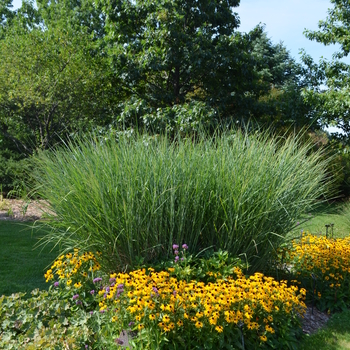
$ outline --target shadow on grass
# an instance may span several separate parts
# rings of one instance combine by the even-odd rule
[[[300,232],[303,230],[315,235],[326,235],[326,229],[325,225],[333,224],[333,237],[342,238],[348,236],[350,232],[350,216],[346,214],[345,208],[349,208],[349,201],[334,201],[332,202],[324,202],[319,204],[312,212],[308,213],[299,218],[300,224],[295,227],[288,235],[288,239],[291,239],[300,237]],[[328,234],[331,236],[332,229],[328,227]],[[348,209],[348,210],[350,214],[350,209]]]
[[[333,315],[326,325],[326,327],[320,330],[316,333],[310,336],[306,337],[300,347],[301,350],[339,350],[350,349],[350,310]]]
[[[348,203],[349,205],[349,201],[341,200],[337,201],[330,201],[322,202],[316,206],[312,212],[313,216],[324,215],[342,215],[344,208]]]
[[[4,294],[7,295],[18,292],[26,292],[30,294],[29,292],[36,288],[47,289],[50,285],[45,282],[44,275],[46,269],[58,255],[58,247],[52,250],[52,246],[48,246],[43,249],[39,248],[33,249],[38,240],[45,234],[45,231],[33,231],[30,223],[24,223],[5,221],[0,221],[0,274],[1,278],[0,289],[0,296]]]

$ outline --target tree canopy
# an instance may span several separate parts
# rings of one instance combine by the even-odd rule
[[[336,126],[343,130],[346,140],[350,135],[350,65],[341,60],[348,56],[350,51],[350,4],[348,0],[331,0],[333,7],[328,10],[328,14],[327,19],[318,23],[319,30],[315,31],[306,30],[305,34],[308,39],[316,41],[325,45],[339,44],[341,49],[333,54],[333,60],[329,61],[321,59],[319,64],[315,64],[310,56],[305,53],[303,57],[304,62],[308,68],[309,78],[309,86],[305,93],[306,98],[314,107],[318,113],[322,124],[327,126],[332,125]]]
[[[252,120],[266,124],[272,123],[284,129],[292,125],[300,127],[310,122],[310,110],[301,93],[303,86],[300,67],[282,44],[273,44],[260,24],[248,33],[238,32],[240,19],[233,9],[239,5],[239,0],[212,1],[176,0],[150,1],[146,0],[128,1],[54,0],[37,0],[36,7],[28,0],[16,11],[10,11],[11,0],[2,3],[2,22],[0,62],[0,131],[2,136],[13,141],[21,151],[31,152],[36,148],[47,148],[60,139],[78,132],[95,128],[145,128],[156,132],[180,130],[187,131],[194,130],[202,126],[213,127]]]

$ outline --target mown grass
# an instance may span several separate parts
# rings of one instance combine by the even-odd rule
[[[34,249],[34,245],[37,243],[39,238],[43,236],[44,231],[32,231],[30,225],[22,223],[5,221],[0,221],[0,274],[1,278],[0,289],[0,296],[4,294],[7,295],[18,292],[29,292],[36,288],[47,289],[48,285],[43,277],[46,267],[58,256],[58,249],[51,250],[53,246],[48,246],[43,249]]]
[[[325,202],[319,205],[312,211],[304,216],[305,221],[301,220],[299,225],[291,232],[289,236],[292,237],[300,235],[301,230],[307,231],[311,234],[318,235],[326,235],[326,229],[325,225],[334,224],[333,229],[333,235],[338,238],[342,238],[350,234],[350,220],[344,212],[349,204],[349,201],[338,201],[336,202]],[[331,228],[328,228],[328,234],[331,235]]]
[[[350,310],[340,313],[334,314],[330,319],[325,327],[321,329],[316,333],[310,336],[306,337],[300,345],[300,350],[341,350],[350,349]]]

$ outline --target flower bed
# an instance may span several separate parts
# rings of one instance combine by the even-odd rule
[[[305,312],[305,305],[302,300],[305,291],[294,286],[288,287],[285,281],[278,282],[259,273],[246,277],[237,265],[231,269],[221,263],[211,271],[206,271],[208,282],[197,280],[187,280],[179,277],[184,275],[184,271],[189,271],[188,261],[192,260],[183,251],[181,260],[176,245],[174,266],[157,272],[151,267],[124,273],[105,275],[101,273],[97,276],[99,266],[93,253],[80,254],[78,250],[71,254],[59,257],[45,275],[47,282],[57,278],[52,287],[56,293],[70,293],[70,298],[78,308],[85,310],[91,318],[92,326],[99,329],[99,339],[92,340],[90,345],[97,348],[97,343],[102,343],[109,347],[122,345],[123,341],[119,336],[125,329],[135,331],[130,342],[137,349],[159,349],[168,348],[181,349],[197,347],[211,349],[217,347],[245,345],[245,349],[280,347],[284,344],[296,343],[301,332],[300,325],[300,316]],[[230,276],[224,273],[231,270]]]
[[[222,348],[224,344],[234,346],[244,341],[249,348],[264,347],[264,343],[276,343],[280,335],[289,331],[288,327],[299,326],[298,316],[304,313],[305,305],[302,301],[302,294],[297,293],[297,287],[287,287],[285,282],[278,283],[274,279],[257,273],[247,279],[239,268],[235,269],[236,278],[219,279],[214,283],[206,283],[195,281],[188,282],[179,280],[171,276],[173,270],[156,272],[152,268],[134,271],[128,274],[111,274],[110,279],[111,285],[102,287],[98,293],[100,302],[100,312],[107,313],[111,321],[115,323],[117,334],[133,325],[133,329],[141,332],[133,341],[137,349],[142,348],[156,349],[167,348],[169,343],[178,348],[195,348],[199,345],[203,347],[210,345],[209,349],[218,346]]]
[[[0,346],[9,349],[51,349],[60,344],[67,344],[67,349],[117,349],[125,346],[126,338],[121,336],[126,330],[129,335],[129,342],[133,349],[197,349],[231,348],[260,349],[297,347],[301,336],[300,317],[306,309],[304,301],[313,302],[319,308],[335,310],[349,305],[350,239],[331,239],[304,234],[300,240],[293,241],[290,247],[283,252],[283,263],[291,267],[291,281],[302,286],[291,285],[285,281],[278,281],[261,273],[247,276],[243,273],[243,266],[237,259],[229,258],[226,252],[216,253],[211,257],[197,260],[186,255],[188,246],[174,245],[175,260],[155,266],[147,266],[125,273],[105,273],[100,271],[99,256],[89,252],[82,252],[76,249],[71,253],[60,256],[45,274],[46,281],[52,284],[49,291],[35,291],[31,299],[23,300],[21,294],[0,298]],[[80,328],[85,334],[79,333]]]
[[[292,266],[296,279],[302,286],[308,290],[307,296],[309,302],[314,303],[319,309],[324,310],[335,311],[345,309],[349,306],[350,298],[350,237],[334,239],[303,233],[300,240],[294,240],[291,247],[284,251],[284,261]]]

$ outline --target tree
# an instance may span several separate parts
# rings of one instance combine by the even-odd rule
[[[232,122],[236,123],[254,118],[260,122],[270,122],[276,119],[288,119],[287,124],[301,118],[304,108],[303,100],[300,96],[301,87],[299,83],[298,68],[283,45],[273,45],[264,32],[264,27],[258,26],[247,34],[238,32],[239,18],[231,9],[239,4],[239,0],[211,1],[180,0],[150,1],[110,1],[99,1],[98,5],[106,16],[105,41],[113,70],[120,79],[127,98],[122,104],[122,112],[118,121],[124,125],[141,125],[158,130],[177,127],[185,128],[186,120],[190,129],[200,124],[226,124]],[[298,95],[299,107],[294,109],[296,116],[288,112],[287,104]]]
[[[254,30],[255,34],[251,40],[251,54],[254,59],[254,63],[255,71],[258,77],[255,89],[256,98],[253,102],[247,109],[251,111],[251,116],[261,124],[270,126],[273,124],[275,128],[285,131],[292,126],[299,129],[312,123],[313,116],[308,105],[304,101],[302,91],[305,86],[302,66],[291,57],[289,52],[282,42],[274,45],[268,37],[263,26],[257,26]]]
[[[180,0],[150,1],[99,1],[99,6],[106,15],[106,41],[113,70],[121,77],[127,98],[124,105],[121,121],[135,117],[137,124],[166,115],[170,116],[176,107],[186,105],[185,109],[192,110],[191,104],[199,108],[207,108],[210,113],[222,102],[220,98],[223,90],[230,88],[231,104],[234,104],[236,85],[241,88],[251,80],[248,66],[237,55],[233,61],[232,54],[246,55],[244,51],[239,51],[236,41],[241,40],[231,35],[239,24],[238,16],[230,9],[239,5],[239,0],[211,1]],[[236,83],[227,82],[227,76],[235,76]]]
[[[13,16],[13,12],[9,9],[13,7],[12,2],[12,0],[0,0],[0,24],[3,25],[7,21]]]
[[[51,29],[57,27],[69,29],[77,34],[81,32],[91,35],[91,40],[96,40],[104,36],[105,15],[94,6],[94,2],[89,0],[36,0],[39,12],[46,27]]]
[[[10,9],[14,6],[12,4],[12,0],[0,0],[0,40],[3,35],[4,35],[4,31],[5,29],[9,24],[15,15],[15,12]]]
[[[342,195],[348,196],[350,192],[350,160],[349,156],[350,142],[350,67],[343,59],[349,55],[350,51],[350,2],[347,0],[330,0],[333,7],[328,10],[328,15],[325,21],[319,21],[318,30],[314,31],[307,30],[304,32],[307,38],[326,45],[339,44],[340,48],[338,52],[335,52],[331,61],[320,59],[319,63],[315,63],[311,57],[304,52],[302,57],[305,65],[305,75],[308,85],[304,92],[305,98],[308,103],[312,105],[322,126],[335,126],[341,129],[342,133],[332,133],[329,137],[331,150],[336,156],[331,173],[334,178],[338,178],[338,185]]]
[[[305,30],[306,37],[326,45],[336,44],[340,44],[340,50],[334,54],[331,62],[321,59],[319,64],[315,64],[310,56],[304,53],[303,60],[308,70],[309,85],[305,92],[306,99],[315,106],[315,110],[318,112],[321,123],[326,126],[333,125],[341,128],[344,132],[347,139],[350,135],[350,65],[340,60],[348,56],[350,51],[350,2],[347,0],[330,0],[334,7],[328,10],[328,15],[325,21],[320,21],[318,25],[319,30],[315,31]]]
[[[108,74],[109,70],[106,58],[101,55],[97,54],[96,46],[91,37],[91,33],[82,26],[78,29],[67,25],[41,21],[38,25],[32,21],[28,26],[29,17],[24,15],[21,7],[11,27],[7,29],[6,34],[1,41],[0,62],[0,132],[2,136],[12,140],[20,151],[31,154],[35,148],[48,148],[56,141],[68,135],[102,125],[109,124],[114,114],[114,99],[115,93],[111,93],[113,81]],[[42,18],[40,11],[38,16],[32,18]]]

